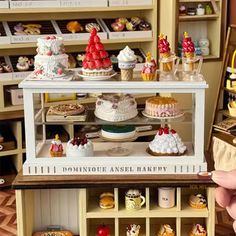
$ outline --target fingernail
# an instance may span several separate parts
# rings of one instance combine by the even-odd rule
[[[210,172],[212,173],[212,178],[213,180],[216,179],[214,180],[220,179],[225,177],[226,172],[224,171],[214,171]]]

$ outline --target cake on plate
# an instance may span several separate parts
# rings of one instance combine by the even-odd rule
[[[60,104],[58,105],[52,106],[49,108],[50,112],[50,114],[62,116],[71,116],[80,114],[84,112],[85,110],[84,106],[80,104]]]
[[[167,127],[163,128],[160,128],[157,134],[154,139],[149,145],[148,149],[148,153],[154,156],[177,156],[182,155],[186,152],[187,148],[186,147],[179,136],[176,131]]]
[[[89,42],[86,48],[86,52],[82,65],[82,74],[86,76],[96,77],[103,76],[108,76],[112,74],[113,70],[112,63],[106,50],[104,46],[101,42],[100,38],[97,34],[97,31],[94,27],[91,32],[91,36],[90,37]]]
[[[181,114],[177,100],[171,97],[165,97],[155,96],[157,97],[152,97],[147,99],[145,103],[145,109],[144,111],[147,116],[156,117],[163,117],[161,118],[168,117],[173,117],[177,116]]]
[[[191,195],[189,199],[189,204],[192,208],[201,209],[206,208],[207,204],[207,201],[205,197],[201,194],[197,194],[195,195]]]
[[[120,94],[122,95],[114,94],[105,94],[98,96],[96,103],[95,114],[95,116],[103,120],[114,122],[116,122],[125,121],[133,118],[136,117],[138,113],[137,108],[137,104],[134,97],[132,95],[128,94]]]
[[[77,137],[72,139],[68,141],[66,151],[66,156],[71,158],[84,157],[90,157],[94,155],[93,145],[91,141],[86,138],[85,136],[80,136],[82,137]]]
[[[101,136],[107,139],[115,140],[119,140],[130,139],[134,138],[136,134],[136,130],[135,126],[131,125],[103,125],[101,131]]]
[[[199,224],[194,224],[191,231],[190,230],[189,236],[206,236],[207,234],[207,233],[203,226]]]
[[[174,231],[169,224],[163,224],[165,225],[161,225],[160,229],[157,234],[157,236],[175,236],[175,232]]]
[[[39,38],[37,41],[37,53],[39,53],[35,56],[34,69],[34,76],[35,76],[39,79],[51,79],[65,76],[68,68],[68,56],[65,52],[63,41],[63,38],[55,36],[47,36],[43,38]]]

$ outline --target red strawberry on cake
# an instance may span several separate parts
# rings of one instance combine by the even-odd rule
[[[111,61],[108,54],[105,50],[104,46],[101,42],[100,38],[97,34],[97,30],[95,28],[91,31],[91,35],[88,44],[86,48],[86,52],[85,57],[83,61],[82,68],[82,74],[88,76],[94,77],[95,76],[107,76],[111,75],[113,70]]]

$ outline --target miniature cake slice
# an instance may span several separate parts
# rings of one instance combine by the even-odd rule
[[[161,227],[157,234],[157,236],[175,236],[175,232],[174,231],[169,224],[163,224],[165,225],[161,225]]]
[[[196,225],[193,225],[191,232],[190,231],[189,236],[206,236],[207,234],[207,233],[203,226],[199,224],[194,224]]]
[[[122,95],[114,94],[104,94],[99,96],[98,97],[96,102],[95,115],[95,116],[103,120],[114,122],[116,122],[125,121],[133,118],[137,116],[138,113],[137,108],[137,104],[134,97],[132,95],[126,94]]]
[[[120,140],[127,139],[131,139],[135,137],[136,131],[135,126],[131,125],[104,125],[103,127],[102,125],[101,133],[102,137],[113,140]]]
[[[165,97],[155,96],[157,97],[152,97],[146,100],[145,107],[145,113],[150,116],[155,117],[173,117],[178,115],[181,114],[178,103],[174,98],[170,97]]]
[[[46,36],[48,37],[40,38],[38,40],[37,47],[37,53],[39,53],[35,56],[35,60],[34,67],[35,67],[34,72],[33,72],[36,77],[40,79],[51,79],[59,77],[65,76],[68,68],[68,56],[65,52],[63,41],[64,40],[60,37],[52,36]]]
[[[84,136],[82,137],[77,137],[72,139],[68,141],[66,151],[66,156],[70,158],[85,157],[89,157],[94,156],[93,143]]]
[[[171,130],[167,127],[163,128],[160,128],[158,132],[153,141],[149,144],[148,153],[154,156],[177,156],[182,155],[186,152],[187,148],[186,147],[179,136],[176,132],[175,130],[171,129]]]

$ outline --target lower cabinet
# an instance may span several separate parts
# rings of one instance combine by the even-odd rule
[[[192,185],[191,187],[187,188],[178,187],[174,189],[174,206],[171,208],[161,208],[158,203],[158,187],[146,188],[140,188],[141,195],[145,198],[145,204],[138,210],[127,210],[125,204],[125,197],[128,190],[132,188],[104,188],[103,187],[82,189],[52,189],[30,190],[16,190],[18,221],[18,236],[31,236],[33,232],[46,230],[48,226],[56,225],[60,226],[64,229],[69,230],[75,235],[86,236],[96,236],[97,228],[102,225],[109,226],[112,236],[125,236],[128,225],[133,224],[140,225],[140,229],[139,236],[156,236],[162,224],[169,224],[176,233],[177,236],[188,236],[194,224],[201,224],[207,231],[208,236],[215,236],[215,206],[214,193],[215,189],[212,187],[201,187]],[[192,208],[189,204],[189,196],[198,194],[201,194],[206,197],[208,207],[201,209]],[[114,194],[114,208],[110,209],[101,209],[99,205],[100,194],[108,192]]]

